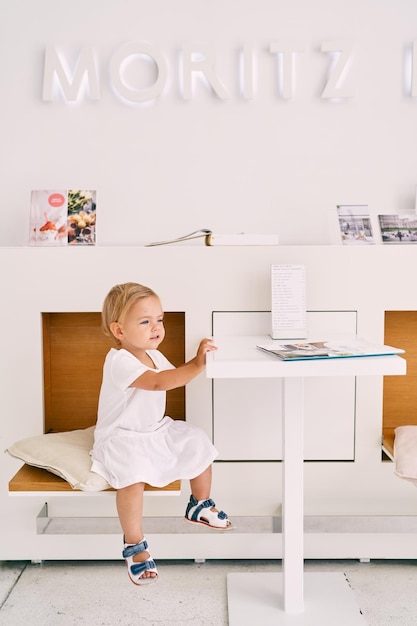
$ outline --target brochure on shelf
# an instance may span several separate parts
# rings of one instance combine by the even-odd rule
[[[94,245],[96,241],[96,190],[35,190],[31,192],[30,215],[30,234],[29,241],[30,245],[43,246],[90,245]]]
[[[325,341],[319,342],[303,342],[283,343],[273,342],[265,344],[257,344],[257,348],[283,361],[292,361],[318,359],[351,358],[354,357],[372,357],[404,354],[405,350],[386,345],[373,344],[363,340],[358,339],[351,342]]]

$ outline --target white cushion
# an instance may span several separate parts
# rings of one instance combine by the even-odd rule
[[[395,466],[394,473],[399,477],[412,482],[417,486],[417,425],[406,425],[395,428],[394,449],[394,458]]]
[[[91,472],[91,459],[90,452],[93,446],[94,432],[95,426],[88,428],[59,433],[53,433],[36,436],[21,440],[10,446],[7,450],[11,455],[30,465],[44,469],[64,479],[75,489],[86,491],[100,491],[111,488],[104,478],[95,473]]]

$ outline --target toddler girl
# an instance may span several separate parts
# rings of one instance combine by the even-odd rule
[[[190,479],[191,495],[185,514],[186,521],[202,524],[215,529],[227,530],[232,527],[226,513],[218,511],[210,498],[211,484],[211,465],[218,452],[203,431],[192,425],[165,415],[166,391],[185,385],[204,370],[206,353],[216,349],[211,340],[203,339],[194,358],[179,367],[175,368],[158,349],[165,336],[162,307],[158,296],[149,288],[136,283],[114,285],[105,299],[102,314],[104,332],[116,341],[117,347],[110,350],[105,359],[92,458],[92,470],[105,478],[117,491],[116,498],[117,510],[124,536],[123,556],[126,560],[130,579],[138,585],[154,582],[158,575],[156,566],[150,556],[142,528],[143,495],[145,483],[160,488],[177,479]]]

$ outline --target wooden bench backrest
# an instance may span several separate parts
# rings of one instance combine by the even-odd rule
[[[90,427],[96,423],[98,399],[101,383],[104,358],[110,348],[115,345],[104,334],[101,327],[101,314],[94,312],[86,313],[42,313],[43,335],[44,380],[44,433],[59,432]],[[160,348],[166,356],[176,367],[185,361],[185,314],[181,312],[167,312],[165,318],[166,337]],[[167,414],[176,419],[185,419],[185,389],[181,388],[167,392]]]
[[[98,401],[105,355],[113,344],[101,331],[101,313],[42,313],[44,370],[44,433],[60,432],[89,427],[96,423]],[[73,492],[69,483],[45,470],[24,464],[9,483],[9,491],[14,493],[59,492]],[[162,347],[165,355],[176,367],[185,361],[185,314],[181,312],[169,312],[164,315],[166,334]],[[167,392],[167,414],[176,419],[185,419],[185,389],[181,388]],[[145,491],[181,491],[181,481],[177,480],[161,489],[145,485]]]

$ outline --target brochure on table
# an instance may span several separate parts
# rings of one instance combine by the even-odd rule
[[[350,341],[336,341],[338,340],[315,342],[303,342],[281,343],[276,341],[264,344],[258,344],[257,348],[272,355],[280,360],[287,361],[312,360],[341,358],[386,356],[404,354],[405,350],[386,345],[374,344],[365,340],[357,339]]]

